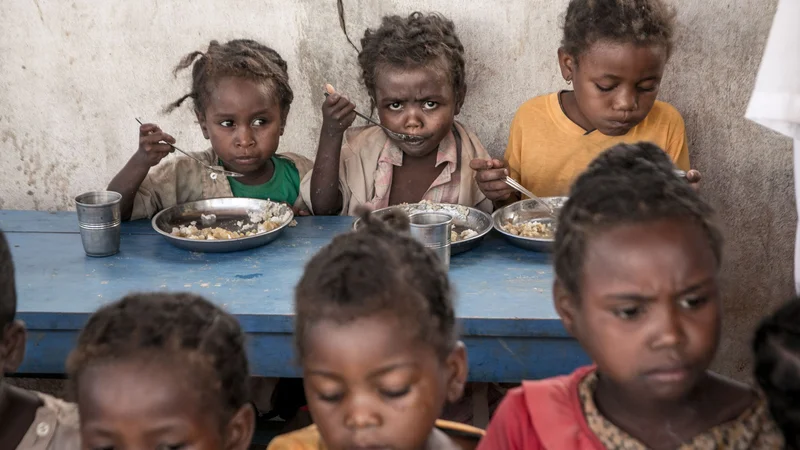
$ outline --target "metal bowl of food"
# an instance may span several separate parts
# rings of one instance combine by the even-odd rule
[[[550,215],[546,208],[535,200],[530,199],[517,202],[495,211],[492,217],[494,228],[514,245],[529,250],[541,252],[548,252],[552,251],[555,233],[556,219]],[[568,197],[543,197],[543,201],[547,202],[557,215]]]
[[[453,228],[451,234],[451,255],[462,253],[475,248],[492,229],[492,219],[490,215],[478,209],[461,205],[441,204],[424,201],[419,203],[398,205],[373,211],[372,214],[380,217],[386,214],[394,208],[400,208],[408,214],[431,211],[443,212],[453,217]],[[354,229],[358,228],[361,219],[357,219],[354,225]]]
[[[199,252],[231,252],[250,249],[265,245],[276,239],[286,227],[292,223],[294,218],[292,210],[288,205],[265,200],[242,198],[217,198],[186,203],[174,206],[161,211],[152,218],[152,227],[170,243],[182,249]]]

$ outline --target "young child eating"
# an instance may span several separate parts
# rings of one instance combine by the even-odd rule
[[[126,165],[109,184],[108,189],[122,194],[121,213],[124,220],[151,217],[161,210],[177,204],[210,198],[235,197],[266,199],[291,204],[296,211],[306,210],[298,191],[300,180],[311,167],[311,162],[305,157],[289,153],[276,154],[294,95],[289,84],[286,62],[272,49],[252,40],[238,39],[222,44],[212,40],[205,53],[197,51],[186,55],[174,71],[192,67],[192,84],[190,92],[168,106],[167,112],[177,108],[188,98],[192,99],[197,120],[204,137],[211,141],[211,148],[192,155],[207,164],[242,174],[241,177],[218,177],[196,161],[182,155],[162,161],[173,149],[169,146],[176,141],[153,123],[140,126],[139,147]]]
[[[355,105],[331,88],[322,106],[323,122],[314,169],[302,182],[302,195],[306,203],[316,215],[354,215],[358,207],[363,205],[373,209],[425,200],[476,207],[488,212],[493,207],[478,187],[468,163],[475,158],[488,158],[488,154],[474,133],[454,119],[463,105],[467,88],[466,84],[464,49],[456,33],[453,22],[437,14],[424,14],[416,12],[407,17],[386,16],[378,29],[367,30],[361,42],[362,48],[358,57],[364,83],[381,123],[392,132],[411,136],[408,140],[389,134],[376,125],[349,129],[355,118]]]
[[[754,389],[708,371],[720,341],[721,309],[718,274],[722,255],[722,237],[710,209],[685,180],[676,177],[667,155],[655,145],[644,143],[635,145],[620,144],[601,155],[574,184],[559,217],[554,249],[554,304],[563,324],[596,364],[566,376],[530,382],[510,391],[496,413],[479,448],[495,450],[576,449],[780,449],[783,442],[763,400]]]
[[[92,315],[78,338],[77,346],[69,356],[67,368],[80,411],[83,449],[206,449],[247,450],[254,432],[255,413],[250,403],[248,387],[248,363],[244,345],[245,335],[236,319],[205,299],[191,294],[132,294],[102,308]]]
[[[669,104],[656,100],[666,65],[672,52],[675,12],[661,0],[570,0],[564,20],[562,44],[557,53],[562,76],[573,88],[533,98],[520,107],[512,122],[505,160],[475,160],[471,166],[479,172],[478,183],[489,199],[502,203],[517,199],[517,194],[502,181],[509,175],[538,196],[565,196],[571,184],[598,154],[617,143],[653,142],[664,150],[679,169],[689,171],[690,164],[684,121],[676,109]],[[700,173],[691,170],[686,176],[690,182],[698,182]]]
[[[483,431],[465,425],[437,420],[447,401],[455,401],[461,396],[467,376],[466,349],[457,338],[452,290],[445,270],[434,255],[405,232],[396,231],[368,214],[361,214],[365,226],[354,232],[338,236],[309,262],[296,289],[295,303],[296,315],[295,338],[304,377],[308,407],[316,425],[276,438],[268,450],[339,450],[356,448],[433,449],[469,449],[475,447]],[[388,218],[397,230],[408,230],[408,217],[400,213]]]
[[[0,231],[0,448],[12,450],[79,450],[81,446],[79,429],[77,405],[65,402],[45,394],[17,388],[6,383],[3,379],[3,374],[14,372],[22,362],[25,354],[26,332],[24,324],[15,319],[17,304],[13,263],[8,243],[4,234]]]

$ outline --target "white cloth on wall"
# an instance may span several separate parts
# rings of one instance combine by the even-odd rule
[[[753,92],[746,113],[745,117],[795,140],[793,149],[795,190],[798,215],[800,215],[800,0],[779,0],[775,16],[763,56]],[[798,222],[795,246],[794,272],[796,292],[800,293],[800,222]]]

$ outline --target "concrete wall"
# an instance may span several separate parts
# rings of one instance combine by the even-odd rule
[[[82,191],[104,187],[137,147],[137,116],[160,123],[186,150],[205,147],[188,107],[164,117],[160,108],[188,90],[188,74],[172,79],[171,68],[187,51],[204,50],[209,39],[255,38],[275,47],[289,63],[295,100],[281,148],[313,156],[320,123],[319,105],[323,83],[331,82],[367,109],[366,97],[359,83],[355,53],[340,33],[334,0],[208,0],[96,1],[3,0],[0,4],[0,187],[0,209],[71,209],[71,198]],[[664,83],[661,98],[674,104],[686,118],[693,164],[705,174],[704,194],[720,211],[729,239],[725,272],[726,329],[718,365],[725,373],[746,377],[750,329],[760,315],[791,294],[791,259],[794,215],[789,141],[742,119],[777,0],[675,0],[679,10],[679,42]],[[349,30],[355,39],[387,13],[405,14],[417,9],[440,11],[454,19],[467,50],[469,91],[461,119],[474,127],[491,153],[502,155],[512,114],[525,99],[565,87],[557,69],[556,52],[560,37],[559,24],[567,0],[346,0]]]

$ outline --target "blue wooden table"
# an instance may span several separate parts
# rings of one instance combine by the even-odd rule
[[[19,301],[18,316],[29,328],[27,355],[20,374],[63,374],[65,360],[81,328],[95,309],[132,291],[191,291],[205,296],[226,308],[239,319],[247,335],[253,372],[265,376],[298,376],[292,344],[292,292],[308,259],[335,235],[349,230],[353,219],[345,217],[303,217],[272,244],[256,249],[237,253],[214,254],[192,253],[173,247],[153,231],[148,220],[123,224],[120,254],[105,258],[91,258],[84,255],[74,212],[0,211],[0,227],[7,235],[15,262]],[[458,297],[457,312],[470,359],[470,380],[511,382],[566,373],[589,361],[576,342],[566,334],[552,306],[551,289],[553,274],[547,255],[514,248],[492,232],[477,249],[452,257],[450,275]]]

